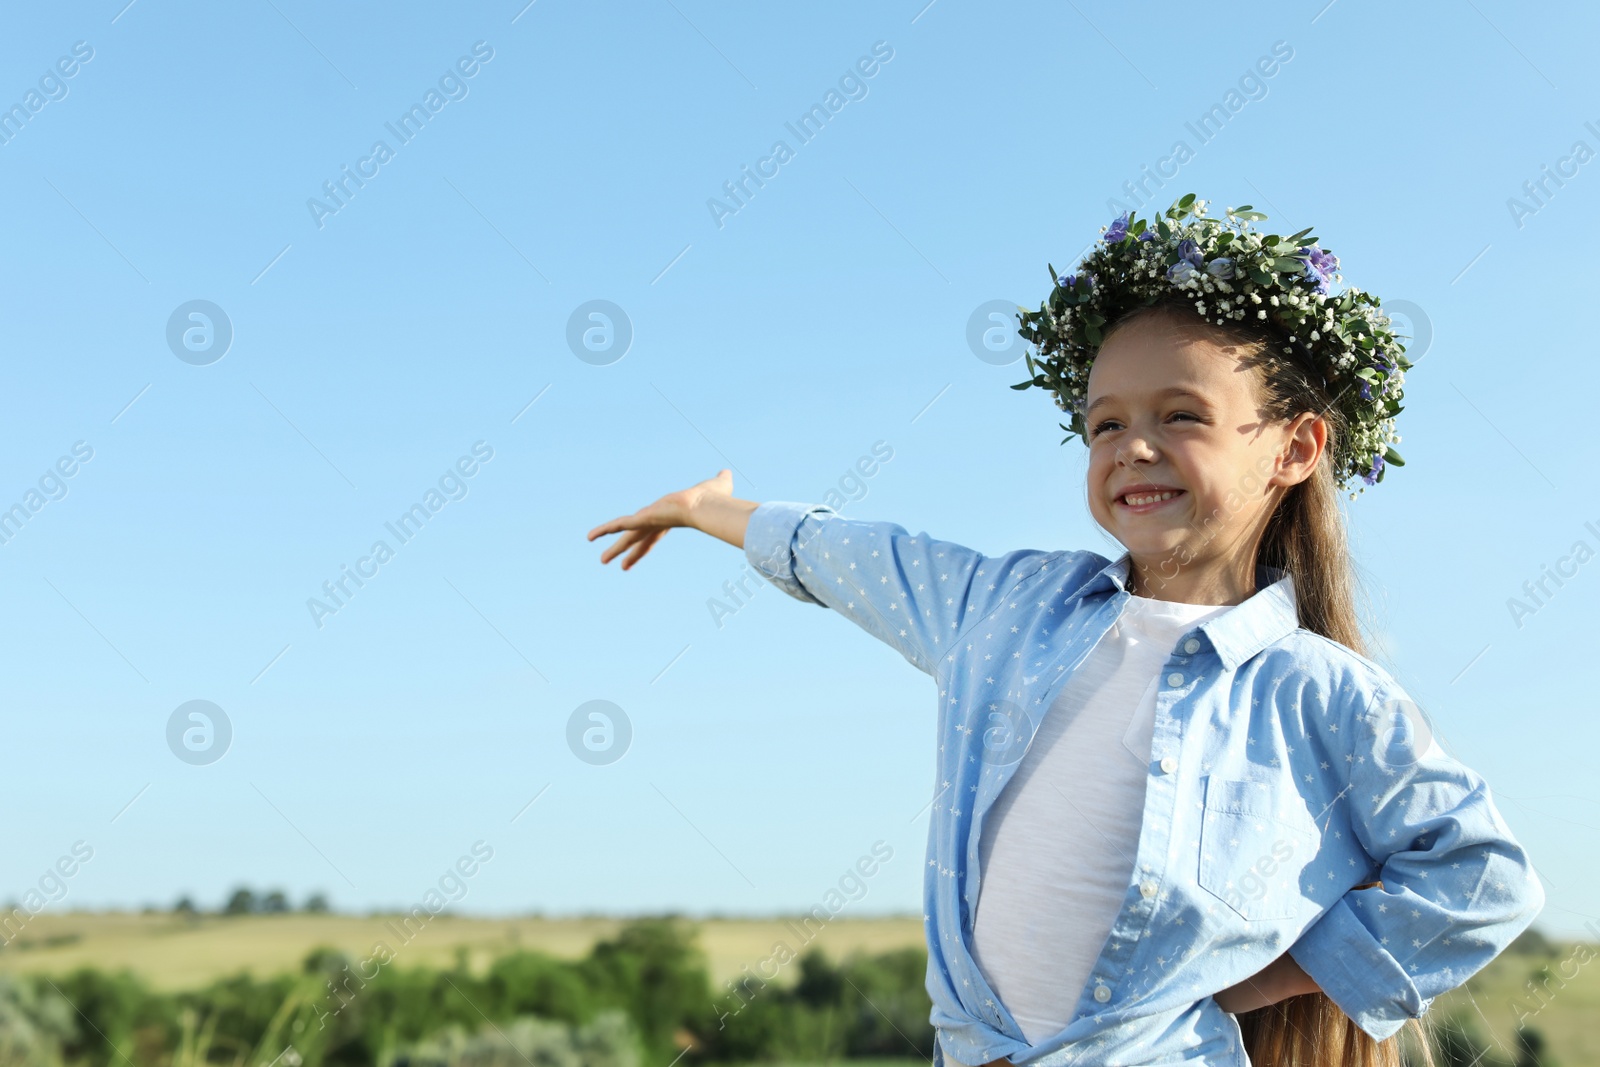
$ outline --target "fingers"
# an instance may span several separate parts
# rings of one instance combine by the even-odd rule
[[[592,541],[600,536],[623,529],[634,516],[617,517],[592,529],[587,535],[587,540]]]
[[[638,539],[638,545],[634,552],[622,564],[622,570],[628,570],[640,559],[649,552],[656,542],[666,533],[665,528],[648,532]]]
[[[600,558],[600,563],[605,564],[609,562],[644,536],[640,531],[629,530],[605,549]]]

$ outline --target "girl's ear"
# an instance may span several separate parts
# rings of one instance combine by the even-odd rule
[[[1300,483],[1312,475],[1326,448],[1327,434],[1327,423],[1325,418],[1318,413],[1307,411],[1301,413],[1291,421],[1286,433],[1286,447],[1275,481],[1287,487]]]

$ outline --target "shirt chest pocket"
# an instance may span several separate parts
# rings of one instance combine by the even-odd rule
[[[1297,915],[1303,903],[1299,876],[1317,852],[1321,837],[1303,809],[1281,811],[1273,804],[1273,790],[1268,782],[1210,777],[1206,785],[1200,841],[1199,885],[1247,920],[1288,919]]]

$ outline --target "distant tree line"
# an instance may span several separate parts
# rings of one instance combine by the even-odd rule
[[[249,887],[241,885],[233,890],[225,902],[211,914],[237,915],[287,913],[296,910],[291,904],[286,893],[280,889],[275,889],[259,894]],[[298,910],[305,913],[326,913],[330,911],[328,899],[323,893],[313,892],[306,897]],[[187,894],[177,900],[171,909],[173,913],[196,915],[204,913]]]

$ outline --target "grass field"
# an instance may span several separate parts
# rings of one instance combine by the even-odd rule
[[[161,990],[190,989],[243,970],[260,977],[297,969],[311,948],[325,944],[361,957],[380,939],[398,944],[384,917],[297,913],[230,917],[124,913],[49,913],[38,915],[0,955],[0,970],[57,974],[85,965],[111,971],[128,968]],[[1563,1067],[1600,1067],[1600,949],[1555,942],[1548,957],[1507,951],[1464,987],[1437,999],[1430,1016],[1437,1020],[1448,1012],[1466,1014],[1500,1060],[1510,1063],[1519,1005],[1537,1012],[1526,1020],[1548,1040],[1548,1061]],[[621,919],[463,918],[440,915],[398,953],[399,966],[452,966],[459,948],[466,948],[470,968],[480,972],[498,955],[520,947],[574,960],[625,924]],[[781,920],[714,919],[696,922],[713,981],[718,984],[768,956],[779,938],[799,949],[802,937]],[[924,944],[921,919],[908,918],[831,920],[811,942],[836,960],[857,949],[871,953]],[[1543,967],[1549,977],[1541,981],[1542,998],[1530,995],[1525,985]]]

